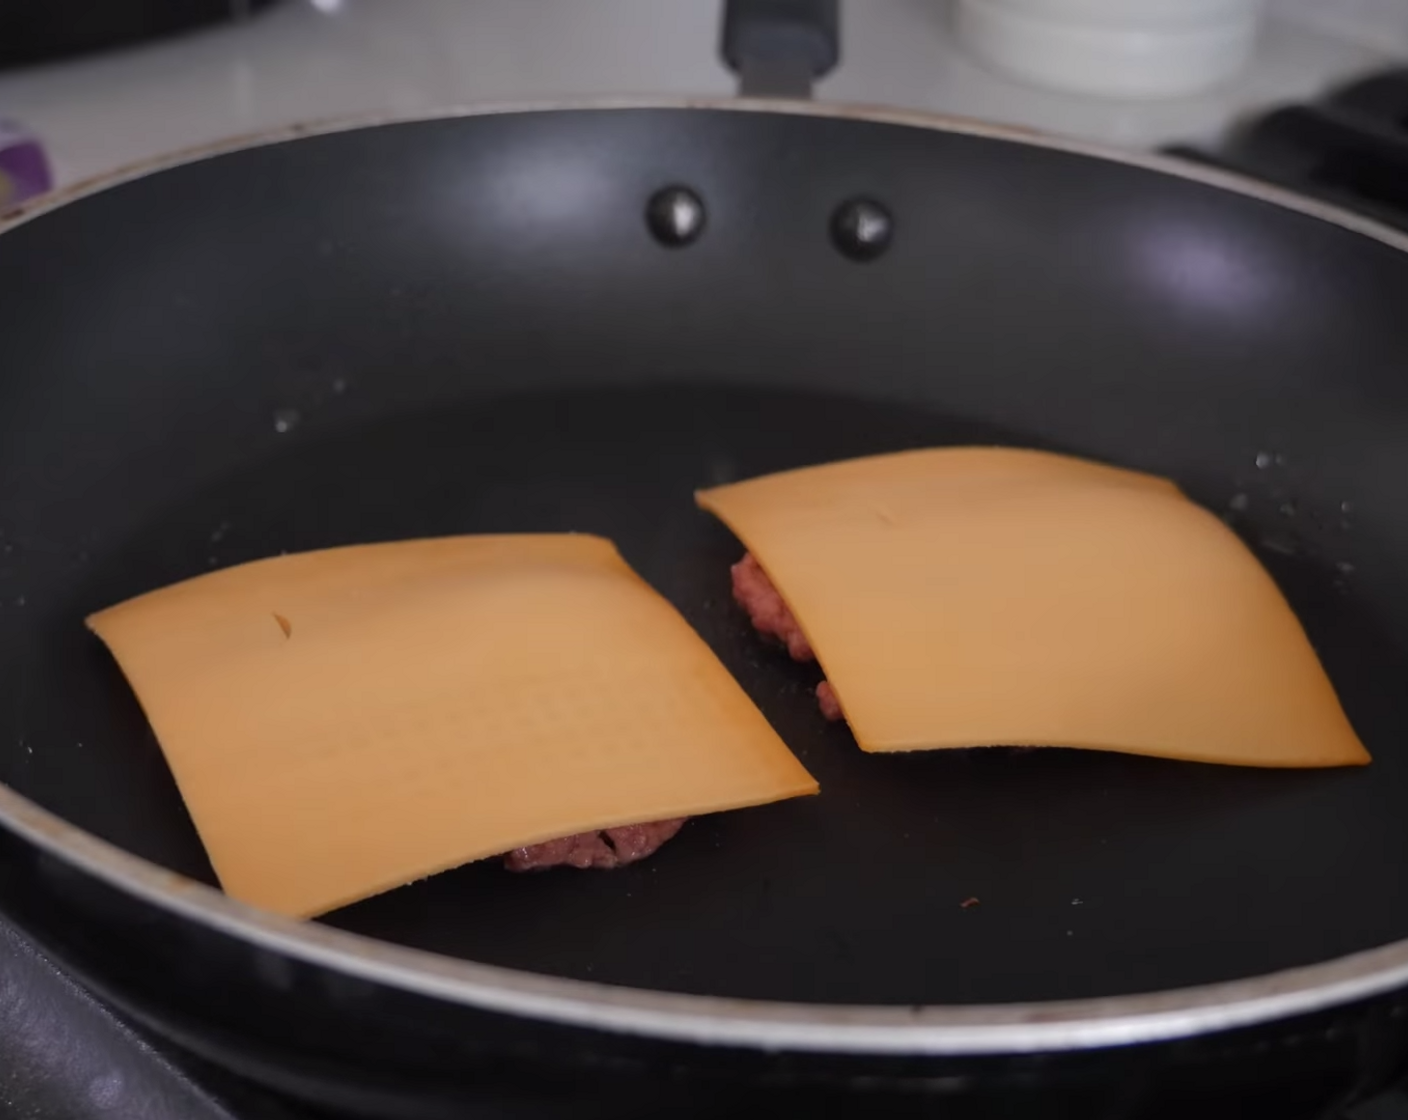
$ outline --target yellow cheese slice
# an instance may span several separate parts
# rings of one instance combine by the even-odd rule
[[[816,791],[817,786],[713,654],[678,613],[629,568],[606,539],[572,535],[463,537],[350,547],[269,559],[213,573],[122,603],[87,620],[116,657],[143,705],[223,886],[233,897],[288,915],[308,917],[477,858],[587,830],[749,806]]]
[[[1047,453],[997,448],[951,448],[912,451],[801,469],[703,491],[697,501],[729,526],[763,567],[798,620],[862,749],[876,751],[996,745],[1060,746],[1111,750],[1209,762],[1280,767],[1352,765],[1369,761],[1296,617],[1265,569],[1226,526],[1163,479]]]

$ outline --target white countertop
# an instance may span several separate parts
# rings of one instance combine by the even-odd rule
[[[30,126],[44,141],[63,184],[165,152],[297,122],[385,111],[436,110],[472,102],[647,94],[730,94],[735,83],[716,59],[718,0],[293,0],[248,22],[101,56],[0,74],[0,115]],[[1105,143],[1147,147],[1181,140],[1210,141],[1231,122],[1275,104],[1313,96],[1327,87],[1408,58],[1408,3],[1403,0],[1274,0],[1254,63],[1232,83],[1208,94],[1168,101],[1127,102],[1049,93],[1002,78],[965,57],[950,40],[946,0],[845,0],[841,66],[817,91],[822,100],[891,105],[1017,124]]]

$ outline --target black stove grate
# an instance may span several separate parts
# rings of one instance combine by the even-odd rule
[[[136,1030],[70,978],[7,923],[0,921],[0,1118],[34,1120],[106,1120],[136,1118],[143,1120],[327,1120],[272,1096]]]
[[[1180,145],[1168,150],[1170,154],[1264,180],[1369,216],[1400,229],[1408,230],[1408,69],[1400,69],[1356,82],[1313,104],[1284,107],[1241,128],[1216,152]]]

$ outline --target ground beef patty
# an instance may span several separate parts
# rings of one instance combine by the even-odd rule
[[[787,649],[792,658],[800,662],[814,661],[814,654],[796,619],[766,573],[749,552],[731,567],[733,598],[748,614],[753,625],[760,633],[778,639]]]
[[[688,818],[677,818],[641,824],[622,826],[578,834],[516,849],[505,854],[504,865],[511,871],[542,870],[558,866],[569,866],[581,869],[611,869],[639,861],[651,855],[676,834]]]
[[[822,714],[827,721],[842,721],[844,717],[839,701],[832,686],[827,681],[823,680],[816,686],[815,695]]]
[[[781,642],[795,661],[806,662],[813,661],[815,656],[795,617],[766,573],[749,552],[731,567],[732,591],[736,603],[745,610],[756,630]],[[844,718],[833,688],[825,680],[816,687],[816,695],[821,712],[827,720],[838,721]]]
[[[632,863],[650,856],[678,832],[687,817],[577,834],[513,850],[504,856],[505,866],[512,871],[541,870],[557,866],[609,869]],[[731,568],[733,596],[759,632],[782,643],[795,661],[810,662],[816,658],[794,615],[750,552]],[[844,718],[831,685],[823,680],[816,688],[817,701],[824,717],[835,722]]]

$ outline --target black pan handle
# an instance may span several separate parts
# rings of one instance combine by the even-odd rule
[[[720,52],[726,64],[740,77],[739,94],[746,97],[810,98],[814,81],[832,70],[839,60],[839,0],[724,0]]]

